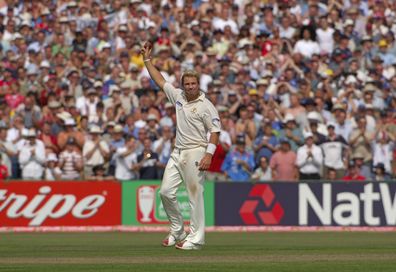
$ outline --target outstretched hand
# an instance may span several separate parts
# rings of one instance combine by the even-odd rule
[[[149,59],[151,57],[151,53],[153,46],[151,42],[149,41],[147,41],[141,49],[141,53],[143,56],[144,60]]]

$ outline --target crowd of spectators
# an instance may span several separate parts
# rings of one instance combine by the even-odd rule
[[[175,141],[175,108],[150,79],[140,54],[141,45],[148,40],[154,44],[153,62],[167,80],[179,87],[181,74],[187,69],[194,69],[201,74],[200,87],[220,112],[222,128],[219,143],[207,179],[240,181],[259,180],[387,180],[395,176],[396,102],[396,1],[378,0],[325,0],[321,1],[273,0],[163,0],[159,1],[121,0],[46,0],[38,1],[2,0],[0,4],[0,179],[44,179],[48,180],[101,179],[161,179]]]

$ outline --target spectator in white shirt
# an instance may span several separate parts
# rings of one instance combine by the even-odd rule
[[[329,175],[328,173],[330,169],[334,170],[336,173],[336,179],[340,179],[345,176],[345,172],[348,159],[348,145],[346,141],[342,136],[335,133],[335,123],[329,122],[327,125],[328,132],[328,136],[325,142],[321,146],[323,150],[324,156],[324,175],[322,176],[328,177]]]
[[[37,137],[35,129],[30,129],[27,133],[27,140],[23,143],[23,147],[20,150],[19,156],[19,160],[22,171],[22,178],[26,180],[35,180],[43,178],[44,165],[46,160],[45,149],[43,142],[35,138]]]
[[[97,116],[96,106],[99,101],[96,90],[93,88],[89,88],[91,89],[86,90],[85,96],[79,97],[76,102],[76,106],[79,111],[81,115],[85,115],[89,117],[89,121],[94,120],[98,117]]]
[[[105,141],[101,139],[101,135],[103,132],[99,126],[93,125],[89,130],[91,138],[90,140],[86,141],[83,147],[84,169],[84,173],[85,177],[92,176],[93,172],[92,173],[92,168],[97,165],[105,164],[108,160],[110,155],[110,149],[108,145]]]
[[[259,167],[256,169],[251,177],[253,180],[258,181],[271,181],[272,179],[272,174],[271,169],[269,166],[268,159],[265,157],[261,157],[259,163]]]
[[[114,156],[116,164],[115,173],[115,178],[118,180],[129,180],[138,178],[138,174],[136,170],[137,160],[137,155],[135,152],[135,139],[131,136],[126,143],[124,147],[118,147]]]
[[[321,148],[314,144],[314,140],[312,132],[305,132],[305,140],[306,144],[298,148],[297,153],[296,164],[299,169],[300,175],[300,180],[319,180],[321,177],[321,173],[323,160],[323,156]]]
[[[322,53],[324,53],[331,54],[334,48],[334,38],[333,40],[334,29],[330,27],[327,20],[327,16],[326,15],[321,17],[320,22],[320,27],[316,31],[317,38],[321,52]]]
[[[58,160],[55,153],[51,153],[47,155],[46,166],[44,173],[44,179],[48,181],[60,180],[61,178],[62,172],[60,168],[59,168],[57,164]]]
[[[294,53],[299,53],[305,57],[306,58],[311,58],[313,54],[318,54],[320,53],[320,49],[318,44],[313,36],[313,34],[308,27],[303,27],[301,31],[302,33],[302,39],[299,40],[295,45],[294,49]]]
[[[388,174],[392,174],[392,167],[394,144],[396,139],[395,138],[392,134],[393,133],[388,133],[383,130],[379,130],[377,133],[376,138],[376,142],[375,140],[372,144],[373,160],[373,165],[375,166],[381,163],[384,167],[385,172]]]

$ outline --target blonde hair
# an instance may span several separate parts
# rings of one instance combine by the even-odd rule
[[[187,77],[192,77],[196,78],[198,85],[200,81],[200,77],[199,73],[193,70],[187,70],[182,74],[181,79],[181,85],[184,86],[184,78]]]

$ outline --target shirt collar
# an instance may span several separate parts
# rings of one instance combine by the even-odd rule
[[[187,101],[185,94],[183,92],[183,97],[186,102],[189,103],[194,103],[198,101],[204,101],[205,95],[205,93],[201,91],[200,90],[200,94],[197,99],[191,101]]]

